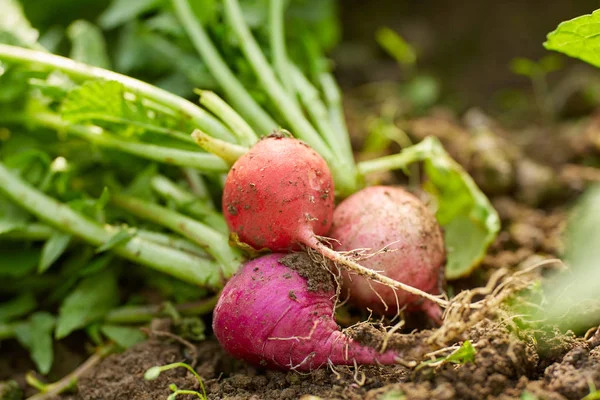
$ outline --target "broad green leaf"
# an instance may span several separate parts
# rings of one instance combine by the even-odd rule
[[[386,27],[382,27],[376,33],[376,38],[379,45],[400,64],[405,65],[414,65],[417,59],[415,49],[408,43],[396,32]]]
[[[110,5],[99,18],[99,25],[104,29],[112,29],[138,17],[139,15],[158,8],[164,0],[113,0]]]
[[[94,25],[84,20],[76,20],[67,29],[67,34],[72,43],[72,48],[70,54],[70,58],[87,64],[96,66],[107,69],[111,68],[110,60],[107,53],[105,40],[100,29]]]
[[[0,303],[0,324],[26,315],[34,310],[37,306],[37,302],[34,295],[30,292],[24,292],[16,297],[2,303]]]
[[[124,244],[130,240],[136,235],[135,231],[131,231],[126,229],[122,229],[117,232],[107,241],[100,246],[95,252],[100,253],[111,249],[119,245]]]
[[[544,47],[549,50],[557,51],[582,60],[600,68],[600,10],[597,10],[590,14],[585,15],[560,23],[556,29],[547,35],[547,39],[544,43]]]
[[[43,248],[38,266],[38,273],[44,273],[66,250],[72,238],[71,235],[57,231],[47,240]]]
[[[146,336],[137,328],[113,325],[101,325],[101,332],[108,338],[116,343],[120,346],[126,349],[132,346],[145,340]]]
[[[35,270],[39,261],[41,251],[36,248],[26,248],[10,246],[12,248],[4,247],[0,247],[0,252],[2,255],[0,258],[0,277],[22,277]]]
[[[125,89],[121,83],[114,81],[108,81],[98,80],[96,81],[87,81],[81,86],[69,92],[62,104],[61,111],[62,117],[70,121],[77,122],[89,120],[112,118],[120,120],[124,119],[146,123],[150,121],[146,110],[141,107],[140,104],[125,100]]]
[[[65,337],[75,330],[83,327],[90,323],[99,319],[118,303],[119,297],[116,275],[113,270],[109,269],[87,277],[82,280],[73,291],[66,298],[63,302],[60,308],[55,334],[56,338],[60,339]]]
[[[500,221],[497,213],[487,198],[481,191],[465,170],[449,156],[437,140],[431,140],[432,145],[425,159],[425,171],[430,182],[427,188],[437,199],[438,208],[436,214],[437,219],[444,229],[444,234],[447,251],[447,260],[445,274],[448,279],[455,279],[469,275],[479,264],[483,259],[489,246],[495,239],[500,229]]]
[[[26,47],[32,47],[36,44],[39,34],[37,30],[33,28],[25,16],[21,4],[16,0],[0,0],[0,42],[8,44]]]
[[[54,327],[55,319],[51,314],[44,312],[39,312],[32,315],[28,321],[16,325],[15,330],[16,337],[19,342],[30,351],[31,356],[41,374],[47,374],[50,370],[53,360],[53,348],[52,331]]]
[[[546,298],[539,315],[534,316],[533,320],[544,320],[549,325],[558,325],[565,329],[581,332],[600,323],[597,310],[600,305],[600,293],[597,288],[600,277],[599,261],[600,257],[600,247],[597,242],[600,235],[600,186],[596,185],[588,190],[582,197],[572,213],[566,231],[565,244],[566,248],[564,259],[571,268],[567,271],[554,275],[547,281],[545,291]]]

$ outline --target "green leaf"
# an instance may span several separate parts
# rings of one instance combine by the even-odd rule
[[[525,391],[521,394],[520,399],[521,400],[538,400],[538,397],[531,393],[527,391]]]
[[[484,257],[490,244],[494,241],[500,229],[500,220],[497,213],[487,198],[464,169],[448,155],[437,139],[432,141],[432,145],[425,158],[425,171],[430,182],[426,187],[437,199],[438,209],[435,216],[443,227],[447,253],[447,260],[445,274],[448,279],[455,279],[469,275],[479,264]]]
[[[379,45],[400,64],[405,65],[414,65],[417,59],[415,49],[408,43],[396,32],[386,27],[383,27],[378,30],[376,34],[376,39]]]
[[[117,280],[114,270],[104,270],[97,274],[89,276],[82,280],[73,291],[66,298],[61,305],[55,334],[56,338],[60,339],[65,337],[75,330],[83,327],[90,323],[99,319],[118,303],[119,298],[118,293]]]
[[[548,326],[557,325],[566,330],[572,330],[576,332],[583,332],[600,322],[597,311],[600,306],[600,296],[598,291],[597,284],[600,280],[600,269],[597,264],[600,259],[600,247],[597,242],[600,235],[600,184],[589,189],[580,199],[569,219],[566,231],[564,259],[570,267],[568,271],[554,275],[547,282],[544,290],[546,297],[541,309],[532,319],[546,321]]]
[[[2,255],[0,258],[0,277],[22,277],[33,271],[37,267],[39,260],[41,251],[36,248],[21,248],[12,246],[12,248],[0,247],[0,251]]]
[[[155,9],[159,7],[163,1],[161,0],[113,0],[110,5],[99,18],[99,25],[106,30],[115,28],[137,17],[142,14]]]
[[[560,23],[556,29],[548,34],[546,42],[543,44],[546,49],[557,51],[582,60],[600,68],[600,10],[597,10],[590,14],[585,15]]]
[[[101,332],[108,338],[116,343],[121,347],[127,349],[137,344],[146,340],[146,336],[137,328],[128,327],[113,325],[102,325]]]
[[[158,378],[158,377],[161,373],[162,372],[160,367],[159,366],[155,366],[150,368],[145,372],[144,377],[145,380],[154,380]]]
[[[38,273],[44,273],[66,250],[72,238],[72,236],[68,234],[60,232],[55,232],[46,242],[43,247],[38,267]]]
[[[463,364],[475,361],[476,350],[473,346],[471,341],[467,340],[460,347],[444,359],[448,362],[459,364]]]
[[[50,370],[53,360],[53,350],[52,331],[54,327],[55,319],[51,314],[44,312],[39,312],[32,315],[30,319],[26,322],[20,323],[15,326],[15,332],[17,340],[30,351],[31,356],[41,374],[47,374]]]
[[[12,299],[4,302],[0,304],[0,323],[4,323],[23,316],[33,311],[37,306],[37,302],[34,295],[30,292],[25,292]]]
[[[125,88],[121,83],[114,81],[109,81],[99,80],[97,81],[88,81],[79,87],[70,91],[61,106],[61,114],[64,119],[71,121],[76,122],[113,117],[117,119],[124,119],[146,123],[150,122],[147,112],[140,104],[125,100]]]
[[[96,249],[96,253],[100,253],[111,249],[119,245],[123,244],[127,242],[136,235],[135,231],[131,231],[126,229],[122,229],[117,232],[106,242]]]
[[[37,30],[33,28],[25,16],[21,4],[15,0],[0,0],[0,42],[3,43],[25,47],[32,47],[36,44],[39,34]]]
[[[67,29],[67,34],[72,43],[72,48],[69,56],[70,58],[87,64],[96,66],[107,69],[111,68],[110,60],[107,53],[105,40],[100,29],[94,25],[84,20],[76,20]]]

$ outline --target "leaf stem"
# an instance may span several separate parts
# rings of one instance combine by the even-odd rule
[[[166,315],[164,305],[143,305],[139,306],[125,306],[114,309],[107,313],[104,318],[104,322],[116,324],[135,324],[148,322],[157,317]],[[217,295],[212,297],[194,302],[179,304],[175,306],[176,311],[183,315],[204,315],[210,313],[216,305],[220,295]]]
[[[286,0],[269,0],[270,30],[270,45],[272,53],[272,63],[281,83],[283,84],[292,101],[296,100],[296,95],[292,77],[290,73],[286,49],[284,23]]]
[[[44,400],[53,398],[69,388],[83,375],[94,368],[105,357],[114,351],[114,346],[110,345],[96,351],[95,353],[82,364],[73,371],[55,383],[50,384],[45,387],[46,391],[33,395],[25,400]]]
[[[428,137],[419,143],[413,146],[404,149],[399,153],[370,160],[363,161],[358,163],[358,169],[361,174],[365,175],[376,172],[388,171],[398,169],[402,169],[414,162],[424,160],[428,154],[432,154],[431,150],[435,145],[435,141],[430,137]]]
[[[207,152],[215,155],[222,159],[230,165],[232,165],[242,156],[248,152],[248,148],[217,139],[210,136],[197,128],[192,134],[192,137],[195,141],[197,145]]]
[[[175,203],[176,207],[184,213],[188,214],[224,234],[228,236],[229,232],[226,223],[222,214],[215,212],[213,207],[192,193],[187,191],[164,176],[158,175],[151,179],[151,186],[160,196]]]
[[[246,120],[249,121],[256,131],[261,132],[270,132],[277,128],[277,124],[255,101],[236,77],[220,55],[208,36],[201,24],[200,20],[196,17],[189,4],[189,0],[172,0],[176,14],[190,38],[194,46],[206,64],[211,73],[226,94],[228,99]],[[205,131],[210,133],[210,129]]]
[[[336,142],[342,149],[343,154],[350,160],[353,160],[353,152],[347,127],[342,102],[342,95],[340,89],[331,73],[327,72],[323,72],[320,76],[320,81],[329,109],[329,119],[334,130],[333,131],[337,138]]]
[[[186,133],[176,130],[142,122],[128,119],[120,117],[103,114],[94,114],[85,114],[86,119],[103,121],[127,125],[139,127],[149,132],[152,132],[167,135],[182,141],[189,143],[194,143],[193,139]]]
[[[331,120],[329,111],[321,99],[318,91],[307,78],[296,66],[292,66],[291,70],[295,85],[301,98],[302,103],[322,135],[332,149],[338,149],[337,154],[348,174],[357,175],[357,171],[352,152],[347,131],[341,130],[339,126],[334,127]]]
[[[231,129],[233,133],[238,139],[239,143],[245,146],[253,146],[258,140],[258,136],[250,126],[237,112],[215,93],[211,91],[199,90],[195,92],[200,94],[200,103],[220,118]]]
[[[32,223],[11,231],[5,233],[0,235],[0,239],[22,240],[41,241],[49,239],[56,231],[52,228],[46,225],[37,223]]]
[[[243,260],[241,253],[236,249],[229,246],[227,236],[208,226],[193,219],[161,206],[150,203],[137,198],[118,194],[112,194],[110,200],[112,204],[127,211],[136,216],[166,227],[186,237],[202,247],[220,263],[225,277],[230,277],[236,272]]]
[[[52,69],[56,69],[76,78],[83,79],[102,79],[122,83],[128,90],[142,95],[162,105],[187,115],[196,125],[212,135],[228,141],[232,136],[228,129],[209,113],[187,100],[162,89],[141,81],[112,71],[78,62],[64,57],[40,51],[31,50],[14,46],[0,44],[0,59],[16,63],[34,63]]]
[[[106,228],[76,212],[64,204],[40,192],[14,175],[0,162],[0,191],[13,201],[40,219],[59,230],[76,236],[95,246],[100,246],[108,241],[113,235],[114,227]],[[213,262],[199,257],[145,240],[138,237],[132,237],[127,243],[116,246],[112,249],[115,253],[129,260],[144,265],[193,284],[212,287],[218,287],[222,285],[219,269]]]
[[[230,166],[222,159],[212,154],[183,150],[161,146],[124,140],[119,137],[107,133],[101,128],[96,126],[78,125],[71,124],[61,119],[58,115],[49,113],[39,113],[28,116],[17,116],[23,122],[32,122],[59,131],[64,131],[77,136],[101,147],[113,149],[121,151],[143,158],[163,163],[185,167],[192,167],[203,171],[212,172],[227,172]]]

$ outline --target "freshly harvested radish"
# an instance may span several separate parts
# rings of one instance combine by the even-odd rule
[[[334,211],[333,226],[330,235],[335,240],[334,247],[336,251],[352,251],[358,249],[366,249],[368,256],[361,260],[360,264],[391,278],[432,294],[440,294],[445,258],[445,251],[442,231],[435,217],[419,199],[401,187],[372,186],[355,193],[340,203]],[[376,282],[371,282],[359,276],[342,271],[344,291],[349,291],[351,301],[356,304],[382,314],[393,315],[406,305],[408,311],[418,309],[425,310],[436,322],[440,319],[441,311],[438,305],[430,301],[401,290],[397,290]]]
[[[239,241],[257,249],[266,248],[275,252],[297,250],[305,246],[313,249],[325,257],[337,263],[346,269],[375,281],[425,297],[444,306],[446,302],[431,294],[397,281],[366,268],[322,243],[319,238],[326,235],[331,227],[334,207],[334,183],[329,169],[324,159],[315,151],[303,142],[294,138],[277,135],[272,135],[262,139],[236,161],[229,172],[224,186],[222,204],[225,219],[231,232],[237,235]]]
[[[339,330],[334,317],[335,286],[331,273],[324,267],[311,261],[306,253],[279,254],[273,253],[248,262],[227,282],[213,313],[213,330],[222,347],[235,357],[263,367],[309,371],[331,363],[335,365],[369,364],[394,364],[398,352],[390,350],[380,354],[377,349],[359,343]]]
[[[248,244],[256,249],[267,248],[273,251],[299,250],[301,244],[308,244],[314,235],[324,235],[330,230],[334,206],[334,183],[329,169],[322,157],[302,141],[290,137],[270,136],[261,140],[255,145],[232,166],[225,183],[222,202],[224,215],[230,230],[238,235],[241,242]]]

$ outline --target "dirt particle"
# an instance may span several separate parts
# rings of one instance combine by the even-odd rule
[[[294,291],[290,290],[288,294],[289,298],[295,301],[297,300],[297,297]]]
[[[234,216],[237,215],[238,212],[236,207],[234,205],[230,204],[227,207],[228,213]]]
[[[334,290],[334,283],[331,274],[327,268],[327,264],[323,263],[318,263],[312,260],[308,254],[303,252],[299,252],[286,255],[279,260],[280,263],[294,270],[301,276],[307,279],[308,291],[320,291],[329,292]]]

